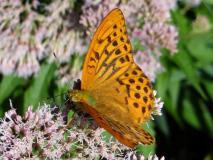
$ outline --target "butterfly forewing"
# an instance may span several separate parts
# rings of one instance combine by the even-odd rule
[[[104,19],[98,28],[93,37],[84,65],[83,69],[82,82],[82,89],[87,89],[92,88],[94,83],[97,85],[97,83],[101,83],[105,80],[110,78],[112,74],[114,74],[119,71],[122,73],[128,66],[128,64],[132,62],[132,55],[130,54],[132,49],[130,42],[128,38],[126,30],[124,17],[122,13],[119,9],[115,9],[109,13]],[[119,65],[120,62],[123,65]]]

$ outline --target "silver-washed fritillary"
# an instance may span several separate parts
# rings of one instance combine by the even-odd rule
[[[89,48],[84,64],[82,77],[81,90],[69,90],[69,96],[71,100],[82,104],[84,108],[94,119],[99,125],[108,131],[117,139],[126,146],[133,148],[139,143],[146,144],[151,144],[155,141],[153,137],[140,126],[150,119],[153,110],[154,100],[153,91],[149,80],[146,76],[133,60],[132,51],[132,47],[128,38],[124,17],[120,9],[115,8],[103,20],[95,33]]]

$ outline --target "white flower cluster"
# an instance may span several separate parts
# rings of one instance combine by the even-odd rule
[[[70,57],[73,53],[85,53],[85,43],[83,38],[81,38],[81,31],[73,27],[72,24],[75,20],[75,17],[68,17],[72,15],[72,9],[69,4],[69,0],[64,0],[62,1],[58,0],[54,1],[45,7],[47,14],[41,14],[35,10],[40,4],[40,0],[33,0],[32,3],[23,3],[23,1],[15,0],[2,0],[0,6],[0,37],[1,41],[0,46],[0,73],[4,74],[8,74],[15,73],[21,77],[28,77],[32,75],[37,73],[40,69],[40,61],[46,57],[49,57],[55,60],[54,53],[57,57],[57,61],[61,62],[65,62],[69,61]],[[70,13],[66,12],[70,11]]]
[[[15,109],[12,109],[5,113],[5,117],[0,120],[0,158],[5,159],[41,159],[45,157],[49,159],[71,158],[74,159],[90,159],[105,158],[110,160],[123,159],[130,160],[131,158],[136,156],[136,152],[134,152],[111,137],[106,141],[106,136],[103,129],[96,127],[96,129],[87,127],[81,128],[78,126],[78,122],[82,120],[77,115],[78,119],[72,126],[68,128],[64,121],[62,116],[56,107],[52,108],[49,105],[45,104],[39,107],[34,113],[31,106],[28,110],[23,117],[17,114]],[[144,156],[137,153],[137,157],[144,159]],[[154,159],[158,160],[156,156],[153,156]]]

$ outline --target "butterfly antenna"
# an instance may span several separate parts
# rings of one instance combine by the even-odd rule
[[[68,102],[69,102],[70,99],[68,97],[66,101],[65,99],[64,105],[65,104]]]

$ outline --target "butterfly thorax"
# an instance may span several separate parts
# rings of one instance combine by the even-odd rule
[[[81,90],[70,90],[68,93],[69,98],[74,102],[81,102],[86,103],[91,106],[95,106],[96,105],[96,101],[94,97],[87,91]]]

